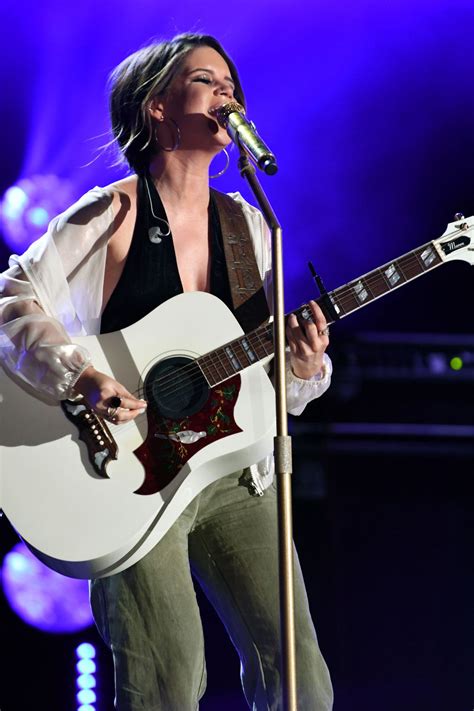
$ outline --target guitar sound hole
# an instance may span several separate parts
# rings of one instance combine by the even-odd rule
[[[145,380],[145,393],[148,401],[159,415],[175,420],[190,416],[199,411],[207,401],[209,394],[209,387],[198,365],[191,359],[183,357],[171,357],[160,362],[151,369]]]

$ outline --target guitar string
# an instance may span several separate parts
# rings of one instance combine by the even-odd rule
[[[411,280],[416,277],[408,279],[404,276],[405,282],[393,286],[387,283],[388,279],[383,272],[383,268],[398,264],[401,271],[416,265],[422,268],[417,277],[429,270],[444,263],[441,261],[426,268],[422,263],[417,253],[422,251],[433,243],[428,243],[368,273],[366,277],[363,276],[329,293],[337,296],[338,303],[343,310],[345,306],[356,303],[356,309],[363,305],[358,302],[357,296],[354,292],[354,285],[360,282],[369,289],[382,279],[389,288],[382,295],[395,288]],[[153,386],[160,385],[160,394],[165,394],[169,391],[179,392],[186,389],[189,384],[205,377],[199,363],[195,360],[172,372],[172,376],[161,376],[154,381]],[[266,332],[267,326],[233,340],[229,345],[241,345],[240,340],[245,337],[249,338],[254,337],[259,338],[260,334]],[[207,358],[212,366],[221,365],[225,373],[225,368],[219,361],[219,357],[210,352],[201,356],[197,360]],[[187,385],[177,389],[176,385],[192,367],[195,371],[195,376],[188,379]],[[224,382],[245,368],[233,372],[220,382]],[[151,386],[143,386],[143,392],[147,395]],[[366,303],[372,301],[375,297],[370,293],[370,298]],[[308,305],[303,305],[297,312],[303,309]],[[435,251],[436,257],[440,255]],[[454,231],[460,233],[459,229]]]
[[[144,394],[148,396],[152,387],[158,386],[160,391],[160,395],[165,395],[169,392],[174,392],[178,394],[188,388],[190,384],[195,383],[205,376],[198,362],[194,360],[176,370],[170,375],[158,377],[152,385],[147,385],[142,388]],[[232,377],[245,368],[241,367],[238,371],[234,371],[230,374],[226,373],[225,368],[220,361],[218,356],[215,356],[212,352],[199,357],[197,360],[206,358],[210,361],[210,365],[215,367],[219,364],[227,376],[219,382],[224,382]],[[262,330],[258,329],[255,331],[240,337],[231,343],[235,347],[244,336],[249,340],[252,338],[259,338],[260,333],[264,333],[269,334],[269,328],[264,326]],[[350,291],[350,302],[351,306],[358,297],[354,294],[353,285],[358,282],[354,281],[350,287],[346,285],[332,293],[340,291],[342,293]],[[376,282],[383,278],[379,268],[378,270],[373,270],[380,273],[374,275],[373,279],[366,279],[360,278],[358,281],[363,281],[368,288]],[[415,262],[420,266],[419,260],[416,255],[405,255],[405,268]],[[345,297],[338,294],[338,304],[344,308],[349,302]],[[189,375],[186,384],[181,384],[181,387],[177,387],[177,383],[182,382],[184,375]],[[303,305],[298,311],[304,309],[307,305]],[[371,296],[370,300],[365,303],[368,303],[375,298]],[[356,310],[362,305],[357,303]],[[388,285],[390,290],[395,287]],[[270,354],[266,353],[263,358]],[[220,384],[215,382],[214,386]],[[435,266],[440,266],[441,262]],[[420,275],[425,272],[421,271]]]
[[[336,294],[338,303],[344,311],[346,305],[357,303],[355,309],[359,308],[362,304],[358,303],[357,296],[354,292],[354,285],[361,281],[369,290],[382,279],[388,288],[385,293],[413,279],[414,277],[407,279],[401,284],[390,285],[387,278],[382,271],[383,267],[381,267],[368,273],[366,278],[362,277],[339,288],[330,293]],[[176,384],[186,375],[188,370],[192,368],[196,369],[196,377],[187,380],[189,382],[195,382],[204,376],[198,362],[195,360],[188,363],[177,370],[173,371],[172,376],[162,376],[156,379],[154,383],[159,385],[161,382],[160,392],[165,393],[169,390],[173,390],[180,391],[180,387],[176,389]],[[423,269],[416,277],[443,263],[442,262],[427,268],[423,267],[417,255],[410,253],[383,266],[389,266],[403,259],[403,265],[398,265],[402,271],[413,266],[415,264]],[[229,344],[234,346],[239,345],[242,338],[247,337],[247,339],[254,337],[259,337],[260,333],[264,332],[268,333],[268,327],[263,327],[262,331],[259,329],[244,335],[233,341]],[[199,360],[206,358],[210,361],[211,366],[221,365],[218,356],[214,356],[214,351],[199,357]],[[225,381],[242,370],[242,367],[239,371],[235,371],[230,374],[226,374]],[[296,312],[303,310],[308,305],[302,305]],[[372,294],[367,302],[368,303],[375,298]],[[223,346],[216,350],[222,350]],[[416,251],[424,248],[419,247]],[[270,354],[266,353],[263,358]],[[225,367],[221,366],[225,371]]]
[[[210,386],[214,387],[237,375],[239,372],[252,364],[250,362],[236,371],[234,370],[229,374],[220,359],[213,356],[212,352],[201,356],[195,360],[190,362],[168,375],[159,377],[154,380],[152,384],[143,386],[142,391],[148,396],[151,389],[158,386],[161,395],[165,395],[169,392],[184,392],[191,384],[196,383],[201,380],[207,381],[204,370],[207,366],[203,363],[204,369],[201,368],[198,361],[207,358],[209,365],[217,369],[218,365],[224,372],[226,376]],[[252,333],[241,336],[249,341],[254,338],[257,334]],[[258,361],[272,354],[267,352],[261,356],[257,353]],[[187,376],[187,382],[183,385],[183,377]],[[229,368],[233,367],[228,360],[227,367]],[[181,383],[181,387],[177,387],[177,383]],[[254,347],[253,352],[257,351]]]
[[[384,267],[393,264],[398,264],[402,270],[414,264],[421,266],[423,270],[414,276],[418,276],[446,262],[442,261],[427,268],[425,268],[416,252],[420,252],[428,246],[433,246],[433,242],[429,242],[411,252],[383,265],[377,269],[367,273],[367,276],[373,275],[373,279],[361,277],[329,293],[337,294],[339,304],[353,303],[354,295],[354,285],[363,280],[365,284],[369,286],[377,281],[382,277],[387,282],[388,280],[382,271]],[[260,334],[269,333],[269,326],[265,327],[261,327],[252,332],[245,334],[231,343],[239,342],[241,337],[249,339],[252,337],[260,340]],[[200,367],[196,361],[192,361],[177,372],[176,379],[182,379],[182,372],[185,368],[196,367],[200,371]],[[117,428],[121,430],[129,428],[135,420],[117,425]],[[135,393],[138,397],[141,393],[146,393],[147,388],[143,387],[136,390]],[[455,230],[450,234],[445,235],[445,239],[448,239],[452,234],[461,233],[461,230]],[[214,357],[212,352],[199,358],[214,358]],[[220,384],[233,377],[234,373],[216,384]],[[416,277],[412,277],[401,284],[406,283]],[[303,310],[307,305],[304,305],[297,310]],[[145,415],[141,415],[134,419],[140,419]],[[403,267],[399,265],[402,260],[404,261]],[[393,287],[389,284],[387,284],[390,291]],[[197,377],[202,378],[202,374],[199,372]],[[438,253],[435,249],[435,254],[439,257]],[[225,373],[225,368],[220,364],[224,371]],[[170,389],[173,389],[173,386],[169,385]],[[216,360],[214,359],[213,365],[215,365]],[[220,360],[217,356],[217,363]],[[160,393],[165,391],[160,389]],[[371,301],[375,297],[371,297]]]

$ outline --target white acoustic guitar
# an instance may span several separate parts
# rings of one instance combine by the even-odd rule
[[[204,292],[179,294],[124,331],[75,339],[90,351],[96,368],[110,374],[129,389],[148,400],[148,411],[133,422],[113,427],[94,414],[84,403],[46,404],[2,373],[0,388],[1,427],[0,438],[0,505],[20,536],[44,563],[67,576],[87,578],[105,576],[124,570],[151,550],[194,497],[208,485],[227,474],[264,458],[273,449],[274,423],[273,388],[262,366],[273,356],[272,326],[266,324],[245,336],[232,314],[220,300]],[[444,235],[318,299],[330,322],[342,317],[454,258],[474,264],[474,218],[461,218],[450,225]],[[305,305],[296,311],[302,319],[311,317]]]

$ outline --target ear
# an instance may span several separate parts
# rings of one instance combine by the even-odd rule
[[[164,121],[164,104],[162,96],[154,96],[148,104],[148,110],[151,116],[158,121]]]

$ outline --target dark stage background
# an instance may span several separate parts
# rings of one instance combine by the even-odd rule
[[[312,258],[330,290],[440,235],[458,212],[474,214],[474,61],[471,43],[474,26],[473,0],[373,2],[240,2],[237,10],[212,2],[197,11],[194,3],[140,0],[127,7],[87,0],[67,8],[53,0],[40,4],[6,0],[0,9],[2,167],[0,194],[27,177],[36,179],[35,204],[55,214],[92,185],[105,185],[122,174],[105,154],[90,163],[107,137],[105,85],[108,72],[126,55],[151,39],[191,29],[217,34],[238,64],[247,96],[250,116],[279,158],[280,172],[263,183],[284,225],[287,309],[298,305],[315,293],[305,262]],[[473,669],[472,481],[474,456],[474,400],[473,269],[457,261],[434,271],[333,326],[330,353],[335,365],[332,390],[290,423],[294,434],[295,534],[321,645],[333,676],[337,711],[464,711],[474,708]],[[28,711],[34,708],[68,711],[76,709],[74,649],[86,639],[98,648],[98,711],[112,711],[111,659],[92,627],[78,634],[51,635],[28,626],[13,612],[0,592],[2,660],[0,667],[0,711]],[[209,686],[201,708],[206,711],[245,709],[239,690],[239,661],[205,600],[198,592],[206,630]],[[35,220],[13,235],[3,214],[0,247],[0,265],[42,230]],[[0,521],[0,557],[4,557],[18,539],[4,517]],[[248,193],[234,165],[215,187]],[[457,356],[463,367],[455,371],[449,363]],[[49,174],[61,183],[37,180]]]

